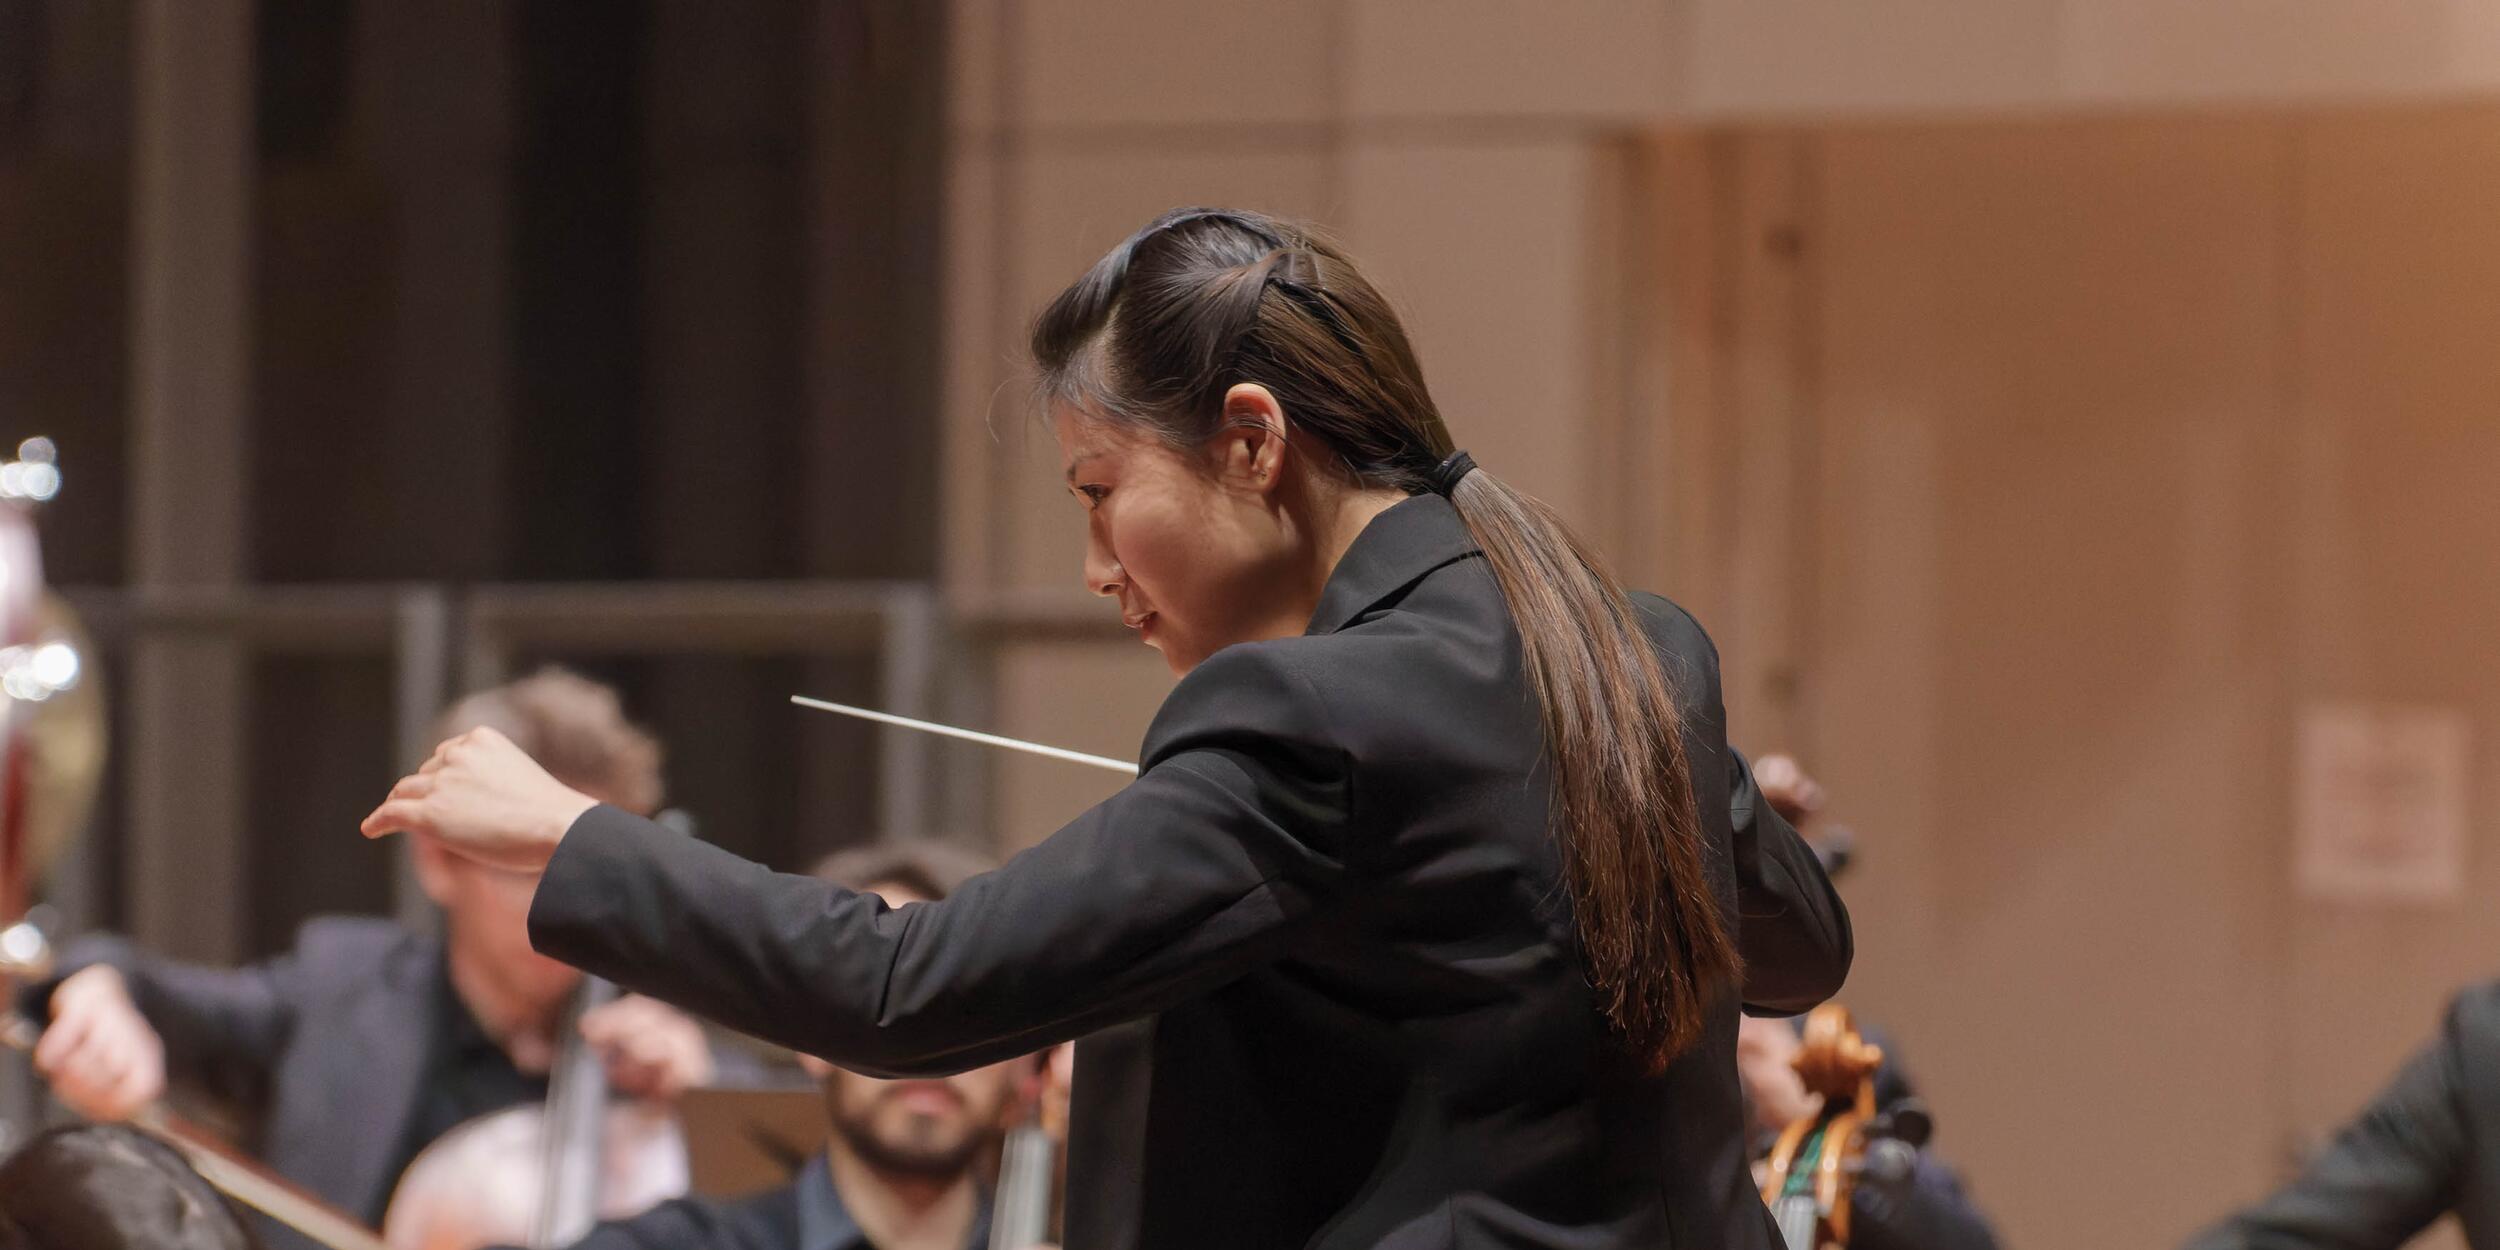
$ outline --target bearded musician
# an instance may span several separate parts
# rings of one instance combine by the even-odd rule
[[[411,847],[422,886],[444,913],[440,939],[374,918],[321,918],[304,925],[291,951],[239,970],[201,967],[155,958],[116,936],[72,943],[55,978],[28,988],[19,1006],[30,1019],[50,1019],[33,1059],[61,1103],[92,1120],[121,1121],[156,1100],[172,1081],[231,1107],[259,1126],[255,1151],[271,1169],[319,1199],[378,1228],[400,1174],[434,1140],[470,1119],[543,1098],[581,973],[531,950],[525,925],[533,880],[461,859],[423,841]],[[440,722],[445,733],[491,725],[552,772],[622,808],[648,814],[661,804],[660,747],[624,718],[615,691],[569,672],[552,669],[460,700]],[[602,1057],[611,1089],[618,1096],[665,1101],[713,1077],[716,1062],[700,1025],[649,998],[624,997],[578,1017],[579,1034]],[[309,1250],[313,1242],[265,1220],[258,1231],[271,1250]]]
[[[1006,1060],[938,1078],[892,1081],[849,1072],[808,1055],[798,1062],[822,1090],[828,1129],[824,1152],[803,1164],[788,1184],[730,1201],[688,1198],[663,1203],[633,1218],[601,1225],[572,1250],[979,1250],[991,1244],[991,1195],[984,1181],[985,1163],[994,1156],[1034,1064],[1030,1057]],[[996,865],[973,851],[934,841],[871,845],[838,852],[816,867],[813,875],[899,908],[944,898],[971,877]]]

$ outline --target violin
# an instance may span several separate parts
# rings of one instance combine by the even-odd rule
[[[163,1105],[157,1104],[139,1109],[129,1123],[176,1148],[205,1181],[239,1204],[260,1212],[330,1250],[389,1250],[381,1239],[350,1216],[308,1194]],[[27,926],[22,922],[0,940],[9,949],[0,956],[0,977],[11,983],[49,975],[49,949],[35,950],[31,939],[20,936]],[[32,1052],[41,1035],[40,1028],[20,1015],[9,1013],[0,1027],[0,1043],[20,1052]]]
[[[1880,1138],[1874,1081],[1884,1052],[1859,1036],[1848,1008],[1828,1002],[1808,1015],[1795,1067],[1808,1092],[1822,1096],[1819,1109],[1790,1123],[1780,1134],[1765,1165],[1761,1193],[1789,1250],[1842,1250],[1850,1244],[1853,1190],[1868,1166],[1870,1146]]]

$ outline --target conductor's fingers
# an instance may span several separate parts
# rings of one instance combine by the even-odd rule
[[[436,776],[420,773],[403,777],[389,793],[388,798],[412,800],[424,799],[432,793],[437,783]]]
[[[424,819],[423,800],[407,798],[392,798],[380,805],[360,823],[360,832],[368,838],[377,838],[395,832],[426,832],[430,827]]]

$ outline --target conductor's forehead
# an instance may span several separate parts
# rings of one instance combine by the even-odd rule
[[[1061,405],[1053,413],[1053,428],[1060,451],[1063,472],[1071,481],[1088,462],[1119,454],[1130,441],[1120,429],[1072,405]]]

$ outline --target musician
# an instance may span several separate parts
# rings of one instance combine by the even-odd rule
[[[52,1129],[33,1138],[0,1164],[0,1250],[257,1250],[260,1246],[228,1203],[175,1149],[140,1131],[122,1125],[84,1125]]]
[[[171,1078],[258,1121],[256,1152],[277,1173],[350,1215],[378,1226],[398,1176],[426,1145],[469,1118],[542,1097],[579,972],[529,949],[525,920],[532,882],[420,842],[412,848],[421,883],[444,913],[440,940],[376,918],[322,918],[307,923],[291,950],[264,963],[229,971],[158,959],[113,936],[81,940],[66,951],[63,978],[31,987],[20,1008],[50,1023],[34,1055],[57,1098],[89,1119],[119,1120],[158,1098]],[[447,731],[490,725],[579,790],[626,811],[651,812],[661,799],[658,745],[623,717],[614,691],[573,674],[553,669],[461,700],[441,721]],[[664,1099],[711,1078],[714,1063],[699,1024],[653,1000],[626,997],[582,1018],[580,1031],[605,1057],[613,1088],[628,1096]],[[274,1250],[297,1250],[311,1244],[273,1223],[260,1230]]]
[[[412,830],[499,865],[544,872],[530,918],[538,948],[738,1028],[870,1073],[925,1076],[981,1065],[1079,1035],[1067,1234],[1071,1247],[1769,1246],[1776,1234],[1751,1184],[1734,1047],[1739,1001],[1774,1011],[1806,1010],[1838,988],[1852,952],[1844,911],[1803,842],[1763,804],[1725,736],[1715,652],[1695,621],[1664,599],[1627,595],[1547,510],[1454,450],[1395,314],[1342,251],[1298,226],[1248,212],[1179,210],[1122,243],[1044,312],[1033,335],[1069,490],[1090,534],[1084,579],[1181,678],[1146,735],[1138,780],[1015,860],[940,901],[901,910],[807,877],[778,876],[567,789],[489,732],[451,740],[367,819],[367,835]]]
[[[688,1199],[668,1202],[632,1220],[602,1225],[574,1250],[980,1250],[989,1241],[990,1198],[979,1171],[1003,1135],[1021,1076],[1033,1067],[1028,1059],[1004,1061],[939,1079],[889,1081],[845,1071],[808,1055],[800,1062],[822,1087],[830,1130],[825,1153],[803,1164],[791,1183],[734,1202]],[[837,853],[814,870],[817,877],[899,908],[944,898],[961,882],[990,866],[980,856],[946,844],[925,842],[866,847]]]
[[[1996,1250],[1998,1240],[1990,1220],[1973,1203],[1955,1171],[1922,1143],[1906,1176],[1890,1180],[1861,1179],[1854,1192],[1851,1244],[1857,1250]],[[1758,1154],[1767,1154],[1779,1131],[1818,1108],[1793,1064],[1802,1042],[1797,1020],[1747,1018],[1741,1024],[1737,1054],[1748,1102],[1755,1114]],[[1790,756],[1775,753],[1756,760],[1755,779],[1764,798],[1792,826],[1812,837],[1826,801],[1825,789]],[[1860,1032],[1885,1052],[1883,1064],[1876,1072],[1874,1090],[1878,1112],[1896,1112],[1918,1097],[1895,1040],[1863,1025]]]
[[[2473,1250],[2500,1250],[2500,980],[2465,989],[2452,1000],[2439,1036],[2409,1060],[2385,1089],[2343,1128],[2291,1184],[2190,1239],[2187,1250],[2395,1250],[2442,1216],[2454,1212]]]

